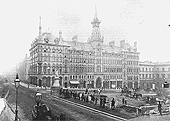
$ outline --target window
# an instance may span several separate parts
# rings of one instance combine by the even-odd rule
[[[165,71],[165,68],[162,68],[162,71]]]
[[[168,74],[168,78],[170,79],[170,74]]]
[[[97,72],[101,72],[101,67],[99,66],[97,66]]]
[[[152,74],[152,78],[155,78],[154,74]]]
[[[146,78],[148,78],[148,74],[146,74]]]
[[[144,74],[142,74],[142,78],[144,78]]]
[[[162,79],[166,78],[165,77],[165,74],[162,74]]]

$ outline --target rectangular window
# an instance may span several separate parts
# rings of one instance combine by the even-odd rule
[[[144,74],[142,74],[142,78],[144,78]]]
[[[162,71],[165,71],[165,68],[162,68]]]
[[[170,79],[170,74],[168,74],[168,78]]]
[[[166,78],[165,77],[165,74],[162,74],[162,79]]]
[[[148,74],[146,74],[146,78],[148,78]]]
[[[152,78],[155,78],[154,74],[152,74]]]

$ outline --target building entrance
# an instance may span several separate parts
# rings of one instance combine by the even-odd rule
[[[99,76],[96,80],[96,88],[101,88],[102,86],[102,80]]]

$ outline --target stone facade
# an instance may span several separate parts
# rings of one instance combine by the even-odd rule
[[[62,31],[59,32],[59,37],[55,37],[52,33],[45,32],[41,33],[42,28],[40,23],[39,32],[39,36],[35,39],[31,45],[30,52],[30,72],[29,77],[30,83],[40,85],[44,85],[50,87],[54,82],[57,73],[60,79],[60,84],[65,87],[70,87],[72,81],[76,81],[79,83],[79,87],[84,88],[96,88],[115,89],[119,89],[126,85],[130,88],[137,88],[139,85],[139,52],[137,52],[137,44],[135,41],[133,46],[123,40],[120,41],[120,46],[116,46],[114,41],[111,41],[108,46],[104,44],[104,38],[100,32],[100,22],[97,16],[97,12],[96,11],[94,18],[91,23],[92,25],[92,30],[91,37],[86,41],[88,42],[83,43],[78,40],[78,36],[74,36],[71,41],[67,41],[62,38]]]
[[[144,89],[161,89],[163,86],[163,84],[166,80],[166,82],[170,83],[170,64],[169,62],[165,63],[161,63],[147,62],[141,62],[139,63],[140,69],[140,87]]]

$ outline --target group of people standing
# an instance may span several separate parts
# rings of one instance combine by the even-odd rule
[[[89,103],[96,105],[98,105],[102,108],[105,108],[107,103],[111,104],[110,105],[109,107],[113,110],[116,106],[115,107],[116,102],[115,98],[113,98],[110,100],[108,100],[107,96],[100,95],[101,91],[95,92],[95,90],[93,91],[92,92],[87,89],[84,91],[68,90],[69,89],[63,90],[62,88],[59,92],[60,95],[66,95],[63,97],[68,97],[70,98],[77,99],[84,102]]]

